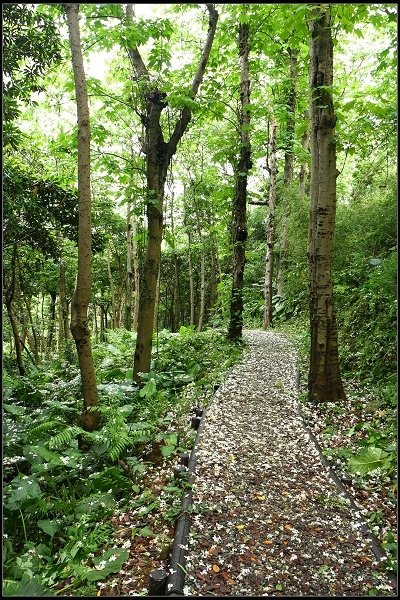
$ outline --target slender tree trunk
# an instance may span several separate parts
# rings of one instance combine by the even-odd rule
[[[34,364],[38,365],[40,361],[40,343],[41,339],[44,340],[44,328],[42,325],[42,335],[38,336],[35,325],[33,319],[31,307],[31,299],[24,295],[24,302],[26,311],[25,314],[26,318],[24,320],[28,342],[31,348],[34,358]],[[32,336],[30,336],[28,329],[28,323],[32,332]]]
[[[310,86],[312,95],[310,111],[311,119],[311,160],[310,215],[308,239],[308,257],[309,275],[311,344],[308,386],[310,399],[321,402],[331,402],[345,398],[339,367],[337,328],[334,308],[332,278],[331,274],[336,204],[336,156],[334,134],[336,120],[331,91],[333,79],[333,47],[331,33],[331,5],[324,4],[313,7],[309,23],[310,35]]]
[[[48,325],[47,348],[47,352],[50,353],[52,349],[55,326],[56,310],[56,306],[57,292],[53,291],[49,293],[51,299],[49,309]]]
[[[172,190],[170,212],[171,234],[173,257],[174,275],[173,298],[172,302],[173,310],[171,314],[171,331],[176,331],[181,323],[180,281],[180,275],[178,255],[177,254],[175,244],[174,210],[174,195]]]
[[[268,154],[269,158],[269,163],[268,168],[270,176],[269,197],[269,211],[267,227],[265,268],[264,293],[264,309],[263,328],[267,329],[272,326],[272,292],[273,272],[274,252],[273,248],[275,239],[275,222],[276,190],[277,161],[276,150],[276,123],[272,121],[270,124],[270,136],[269,143],[270,149]]]
[[[217,284],[221,279],[221,273],[218,254],[218,250],[214,226],[214,220],[212,214],[209,215],[209,220],[211,227],[211,231],[210,235],[211,241],[211,265],[210,288],[210,308],[213,309],[217,303],[218,297],[218,291]]]
[[[239,28],[239,53],[241,68],[240,98],[241,102],[240,129],[240,147],[239,160],[236,167],[233,227],[233,278],[230,308],[230,319],[228,331],[228,337],[232,340],[238,340],[242,338],[243,320],[243,282],[245,262],[245,244],[247,237],[246,206],[247,200],[247,175],[252,165],[249,127],[250,123],[250,112],[248,108],[250,103],[249,54],[249,27],[247,23],[240,23]]]
[[[97,319],[97,307],[95,303],[93,305],[93,320],[94,332],[95,342],[97,343],[99,340],[99,331]]]
[[[291,209],[290,200],[288,189],[292,184],[294,172],[294,146],[295,118],[297,98],[297,90],[298,68],[297,61],[299,50],[289,48],[290,68],[290,85],[288,97],[288,113],[285,152],[284,179],[284,189],[282,201],[282,208],[281,225],[279,249],[279,263],[277,277],[277,295],[284,296],[284,290],[285,278],[288,268],[287,254],[288,242],[288,223]]]
[[[163,222],[163,210],[165,182],[168,168],[172,158],[176,152],[178,144],[186,130],[191,119],[191,111],[190,107],[184,107],[168,142],[165,142],[160,123],[161,113],[167,105],[166,93],[154,87],[145,94],[145,112],[140,115],[146,131],[146,144],[147,216],[148,229],[147,246],[143,268],[143,277],[141,282],[137,337],[134,362],[133,377],[135,381],[140,381],[140,373],[147,373],[150,368],[157,282],[161,250]],[[209,14],[209,27],[206,42],[189,93],[190,97],[195,98],[203,78],[214,38],[218,18],[218,14],[213,4],[206,4]],[[129,51],[129,55],[138,80],[149,78],[149,74],[137,47],[133,46]],[[132,5],[127,5],[127,16],[132,15]]]
[[[110,288],[111,300],[111,304],[112,320],[114,329],[118,328],[117,327],[116,323],[117,317],[117,312],[115,296],[114,284],[112,275],[111,266],[110,248],[108,246],[107,251],[107,269]]]
[[[193,326],[195,325],[195,298],[194,279],[193,270],[192,255],[191,246],[192,248],[191,240],[191,236],[189,231],[187,231],[188,239],[188,272],[189,276],[190,296],[190,325]]]
[[[200,243],[200,299],[199,318],[197,327],[197,331],[201,331],[203,327],[204,322],[205,310],[205,253],[204,238],[202,234],[201,225],[201,221],[196,198],[193,199],[194,205],[194,210],[195,212],[197,229]]]
[[[126,283],[125,306],[125,311],[124,326],[129,332],[132,328],[132,293],[133,283],[132,260],[132,227],[131,206],[128,202],[127,209],[127,274]]]
[[[83,63],[78,15],[79,9],[79,4],[65,4],[67,17],[76,95],[78,127],[78,192],[79,214],[78,253],[78,269],[76,285],[71,305],[71,332],[77,348],[84,400],[82,420],[83,428],[88,431],[94,431],[98,426],[99,421],[98,402],[98,396],[88,322],[88,309],[91,287],[91,199],[90,176],[90,122],[86,80]]]
[[[63,332],[64,342],[71,338],[71,334],[69,326],[69,316],[68,303],[66,293],[65,267],[65,266],[63,258],[60,259],[59,284],[59,293]]]
[[[159,307],[160,292],[161,272],[161,264],[160,262],[157,278],[156,286],[155,305],[156,309],[154,312],[154,317],[153,330],[157,330],[158,329]],[[167,299],[166,301],[166,309],[167,307]],[[167,287],[166,289],[166,294],[167,292]]]
[[[308,164],[306,158],[304,157],[301,163],[299,175],[299,192],[303,195],[309,192],[308,187],[306,184],[308,176]],[[302,136],[302,145],[303,155],[307,154],[309,150],[309,127],[307,127]],[[303,120],[309,120],[309,115],[306,111],[303,116]]]
[[[139,251],[137,237],[137,228],[135,218],[132,221],[132,233],[133,255],[134,279],[134,299],[133,322],[133,329],[136,333],[137,329],[139,307],[140,278],[139,257]]]
[[[13,310],[13,302],[15,293],[16,283],[17,256],[18,252],[17,244],[14,244],[11,265],[11,272],[10,283],[8,287],[5,291],[5,303],[7,312],[10,322],[14,339],[16,355],[16,360],[19,372],[21,376],[25,376],[25,370],[22,355],[22,347],[21,345],[17,322]]]
[[[284,184],[287,186],[292,182],[294,169],[294,143],[295,121],[295,117],[297,98],[297,90],[298,68],[297,62],[299,51],[296,49],[289,48],[288,50],[290,61],[290,85],[288,97],[288,113],[286,137],[285,152],[284,179]]]

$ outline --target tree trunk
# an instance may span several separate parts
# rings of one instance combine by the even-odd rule
[[[285,152],[284,179],[284,183],[287,187],[293,180],[294,162],[294,144],[295,118],[297,95],[297,80],[298,76],[297,67],[297,59],[299,52],[298,50],[289,48],[288,50],[290,61],[290,85],[288,97],[288,113],[286,137]]]
[[[139,253],[137,235],[137,231],[136,222],[134,218],[132,221],[132,232],[133,254],[134,278],[134,299],[133,322],[133,329],[136,333],[137,329],[139,307],[140,276],[139,259]]]
[[[270,149],[268,154],[269,158],[268,170],[270,175],[269,198],[268,207],[269,205],[269,211],[267,227],[266,246],[265,270],[264,291],[264,307],[263,328],[267,329],[272,326],[272,292],[273,270],[274,252],[273,248],[275,239],[275,217],[276,195],[277,156],[276,155],[276,126],[275,122],[271,122],[270,127],[270,136],[269,143]]]
[[[57,293],[53,291],[49,293],[51,300],[49,308],[48,326],[47,347],[47,352],[50,353],[52,349],[55,325],[56,311],[56,305]]]
[[[190,297],[190,325],[193,326],[195,325],[195,296],[194,281],[193,268],[191,246],[191,236],[189,231],[187,231],[188,239],[188,269],[189,275]]]
[[[196,198],[193,198],[197,229],[200,243],[200,299],[199,318],[198,322],[197,331],[201,331],[203,327],[205,312],[205,255],[204,238],[202,234],[201,225],[201,221]]]
[[[245,262],[245,244],[247,237],[246,206],[247,200],[247,176],[251,166],[251,152],[249,128],[250,124],[250,112],[248,108],[250,103],[249,54],[249,27],[247,23],[240,23],[239,28],[239,53],[241,68],[240,98],[241,102],[240,129],[240,147],[239,160],[235,170],[235,194],[233,216],[233,278],[230,308],[230,320],[228,330],[228,337],[232,340],[238,340],[242,338],[243,318],[243,282]]]
[[[132,293],[133,283],[132,260],[132,227],[131,206],[128,202],[127,209],[127,273],[126,284],[125,305],[125,309],[124,328],[131,332],[132,326]]]
[[[134,362],[133,377],[134,381],[140,381],[140,374],[149,372],[150,367],[157,281],[160,260],[163,224],[163,212],[164,192],[167,170],[172,158],[176,152],[178,144],[187,128],[191,118],[191,109],[185,106],[181,111],[181,115],[168,142],[165,142],[160,123],[160,118],[163,110],[167,105],[166,94],[153,86],[145,95],[145,112],[140,115],[146,131],[146,144],[147,216],[148,228],[147,245],[143,268],[143,277],[141,282],[137,337]],[[206,4],[209,14],[209,26],[207,38],[189,94],[192,98],[196,96],[205,71],[214,38],[218,18],[218,14],[213,4]],[[132,46],[129,50],[129,55],[138,80],[142,78],[150,79],[147,69],[136,46]],[[132,5],[127,5],[127,15],[132,16]]]
[[[71,332],[77,348],[84,400],[82,420],[83,428],[88,431],[93,431],[98,428],[100,414],[97,409],[98,403],[98,396],[88,322],[88,309],[91,287],[91,199],[90,176],[90,129],[89,110],[86,81],[83,63],[78,15],[79,9],[79,4],[65,4],[67,17],[76,95],[78,128],[78,193],[79,215],[78,252],[78,270],[75,290],[71,304]]]
[[[13,334],[16,353],[16,359],[19,372],[21,376],[25,376],[25,370],[22,357],[22,350],[17,322],[13,310],[13,302],[15,293],[16,281],[17,256],[18,250],[17,244],[14,244],[11,265],[11,272],[10,283],[8,287],[5,291],[5,303]]]
[[[44,341],[44,324],[42,324],[42,335],[38,336],[34,323],[32,315],[31,306],[31,299],[24,295],[24,300],[26,312],[27,319],[24,319],[26,330],[26,336],[34,357],[34,363],[37,367],[40,361],[40,340],[43,339]],[[28,322],[32,332],[32,337],[29,335],[28,326]],[[44,299],[44,293],[43,296]]]
[[[306,189],[309,187],[306,185],[308,174],[308,165],[306,160],[305,155],[300,165],[299,180],[299,190],[302,195],[306,194],[310,190]],[[303,156],[307,153],[309,149],[309,127],[307,127],[302,136],[302,144]],[[306,111],[303,116],[303,120],[308,120],[310,115]]]
[[[110,247],[107,248],[107,269],[109,281],[111,298],[111,303],[112,321],[114,329],[118,328],[117,327],[117,312],[115,296],[114,284],[112,274],[111,267]]]
[[[290,198],[287,190],[293,181],[294,169],[294,143],[295,121],[297,94],[297,77],[298,79],[297,64],[298,50],[289,48],[288,51],[290,59],[290,85],[288,97],[288,113],[285,152],[284,179],[284,183],[285,189],[283,193],[282,205],[281,228],[279,250],[279,264],[277,276],[277,294],[283,297],[284,291],[285,276],[288,268],[287,254],[288,240],[288,222],[290,215]]]
[[[331,33],[331,24],[330,5],[319,5],[312,9],[312,17],[309,22],[310,35],[310,86],[312,94],[310,110],[311,120],[311,162],[310,215],[308,238],[308,262],[309,272],[311,344],[308,388],[310,399],[320,402],[331,402],[345,398],[339,367],[337,329],[333,299],[333,290],[331,273],[336,204],[336,155],[334,137],[336,118],[334,111],[331,89],[333,78],[333,47]]]
[[[71,333],[69,327],[68,316],[69,318],[68,303],[66,293],[65,268],[64,260],[61,257],[60,261],[59,288],[60,308],[61,310],[62,326],[64,341],[66,341],[71,338]]]

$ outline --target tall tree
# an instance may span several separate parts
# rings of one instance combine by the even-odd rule
[[[264,309],[263,326],[265,330],[272,326],[272,289],[273,273],[274,253],[275,231],[276,186],[277,170],[276,135],[276,123],[272,120],[269,127],[270,131],[269,136],[268,169],[270,177],[268,207],[269,210],[268,215],[266,239],[265,278],[264,279]]]
[[[145,109],[140,118],[145,129],[146,172],[147,186],[147,244],[143,267],[143,273],[140,290],[137,338],[134,361],[133,376],[136,381],[140,380],[140,373],[149,371],[150,367],[153,328],[156,299],[157,278],[159,269],[163,226],[163,209],[165,184],[168,168],[175,153],[178,145],[188,126],[192,116],[192,110],[188,104],[183,107],[168,142],[164,140],[160,120],[162,112],[167,105],[167,93],[157,88],[157,83],[151,81],[149,72],[136,46],[132,46],[128,51],[137,80],[148,83],[145,95]],[[189,93],[189,98],[193,100],[197,93],[204,75],[214,38],[218,19],[218,14],[213,4],[206,4],[209,15],[209,25],[207,37]],[[132,17],[132,5],[127,5],[127,14]]]
[[[247,197],[247,181],[248,173],[251,167],[251,152],[249,127],[250,123],[250,88],[249,65],[249,23],[239,23],[240,87],[240,101],[241,105],[240,122],[240,142],[239,159],[235,171],[235,192],[233,218],[233,277],[230,307],[230,320],[228,330],[228,337],[232,340],[241,339],[243,324],[243,282],[245,262],[245,245],[247,237],[246,209]]]
[[[308,387],[310,398],[317,401],[336,401],[345,397],[339,366],[337,330],[333,299],[332,270],[333,237],[335,224],[336,202],[336,152],[334,138],[336,119],[332,96],[333,70],[333,47],[331,31],[331,5],[319,4],[312,9],[309,21],[310,39],[310,82],[311,94],[310,107],[311,129],[310,136],[311,158],[310,211],[308,239],[308,258],[310,301],[310,321],[311,339],[310,366],[308,380]]]
[[[96,408],[98,404],[98,396],[88,322],[88,309],[91,287],[92,241],[91,220],[90,154],[90,121],[87,88],[81,46],[79,20],[79,4],[65,4],[67,17],[72,63],[74,76],[78,127],[78,194],[79,216],[78,249],[78,268],[76,285],[71,304],[71,321],[70,328],[77,348],[84,400],[82,420],[83,428],[88,431],[93,431],[97,428],[99,421],[99,414]]]

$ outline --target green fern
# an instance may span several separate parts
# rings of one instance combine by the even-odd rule
[[[129,431],[122,414],[115,412],[110,418],[104,429],[106,446],[109,457],[113,461],[117,460],[128,446],[132,445],[131,435],[129,435]]]
[[[71,426],[73,427],[68,427],[54,436],[50,439],[48,444],[50,449],[56,449],[58,450],[69,445],[73,439],[74,439],[79,435],[84,434],[88,434],[81,427],[75,426]]]
[[[36,439],[34,438],[40,439],[44,433],[49,431],[58,429],[61,424],[59,421],[54,420],[50,420],[42,423],[32,428],[27,432],[26,437],[26,441],[32,441]]]

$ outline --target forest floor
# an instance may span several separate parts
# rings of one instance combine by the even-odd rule
[[[273,332],[250,331],[245,335],[248,346],[243,362],[235,368],[223,387],[218,390],[207,412],[197,451],[196,475],[193,488],[193,506],[196,516],[192,519],[187,559],[185,595],[200,596],[339,596],[396,595],[372,552],[369,540],[362,534],[357,517],[351,510],[348,501],[331,479],[305,429],[297,408],[296,351],[284,335]]]
[[[243,360],[229,374],[225,382],[216,392],[206,411],[196,447],[196,467],[193,485],[193,505],[186,559],[184,596],[391,596],[396,594],[381,561],[374,557],[370,541],[361,530],[359,518],[372,510],[364,494],[354,495],[361,512],[353,510],[348,499],[334,483],[305,427],[298,410],[297,353],[287,336],[278,332],[248,331],[245,335],[246,345]],[[120,574],[107,582],[98,584],[99,595],[146,595],[149,571],[155,568],[168,569],[168,560],[151,539],[136,538],[130,546],[130,559]],[[114,517],[120,527],[121,543],[129,538],[131,525],[137,518],[136,510]],[[167,463],[157,465],[149,479],[154,495],[165,485]],[[167,540],[173,536],[173,528],[167,530],[154,512],[148,524],[154,532],[161,527]],[[396,517],[384,500],[381,504],[394,531]],[[315,414],[314,433],[320,423]],[[346,423],[350,413],[341,417]]]

